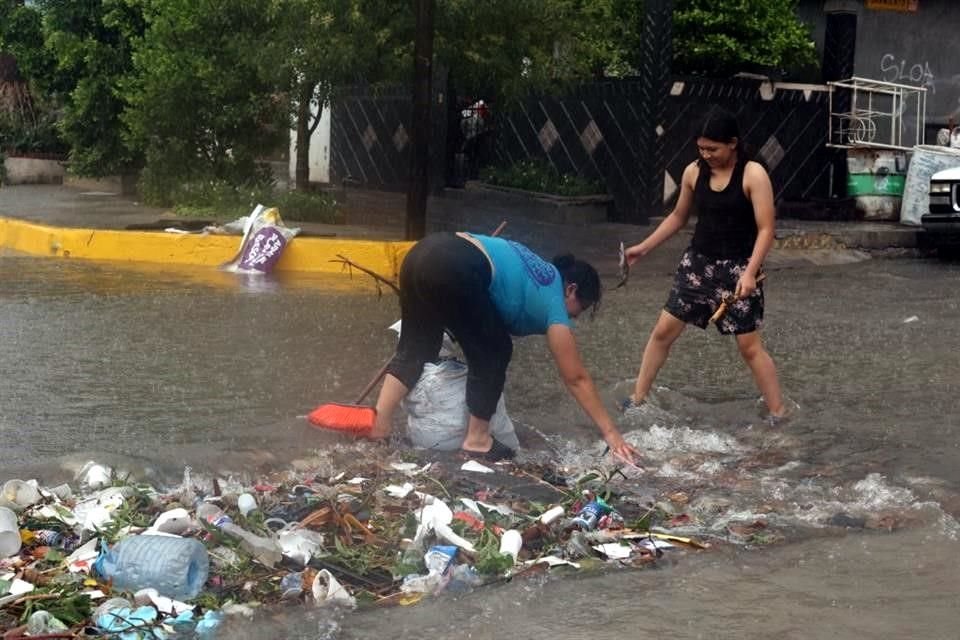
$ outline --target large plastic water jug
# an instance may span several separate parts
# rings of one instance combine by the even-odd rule
[[[100,556],[94,568],[102,577],[111,579],[115,588],[131,591],[154,587],[161,595],[183,600],[197,596],[206,582],[209,569],[209,558],[205,546],[196,539],[161,535],[138,535],[125,538]]]

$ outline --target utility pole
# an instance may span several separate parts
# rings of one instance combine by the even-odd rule
[[[413,0],[416,14],[416,29],[414,59],[414,83],[411,131],[411,169],[407,192],[405,236],[407,240],[417,240],[423,237],[426,231],[426,210],[429,187],[428,175],[430,143],[432,99],[432,71],[434,24],[434,0]]]
[[[639,120],[638,141],[639,156],[638,183],[642,195],[636,210],[627,221],[635,224],[645,223],[649,218],[664,215],[663,193],[666,159],[664,151],[663,131],[666,120],[670,70],[672,59],[672,17],[674,0],[644,0],[643,42],[643,63],[639,71],[641,98],[636,105]]]

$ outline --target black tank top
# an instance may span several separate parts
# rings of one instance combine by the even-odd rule
[[[746,161],[738,159],[727,186],[721,191],[715,191],[710,186],[710,168],[703,162],[699,161],[699,173],[694,192],[694,202],[696,206],[698,217],[691,245],[695,251],[714,259],[745,259],[752,254],[757,235],[757,228],[752,204],[743,192],[743,177]]]

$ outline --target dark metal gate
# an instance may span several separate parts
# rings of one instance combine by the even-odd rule
[[[662,191],[664,207],[669,207],[675,197],[683,168],[697,157],[693,141],[697,124],[717,105],[737,114],[743,138],[770,171],[777,199],[802,200],[828,195],[830,161],[825,147],[827,116],[826,87],[815,85],[776,85],[760,80],[719,80],[699,78],[677,78],[672,82],[663,124],[649,123],[642,108],[644,92],[640,83],[629,79],[590,84],[562,97],[536,97],[517,104],[498,118],[497,163],[508,164],[530,157],[544,158],[559,171],[604,181],[615,201],[616,219],[630,220],[636,212],[646,210],[645,203]],[[650,147],[642,146],[637,131],[650,125],[662,139],[665,170],[662,183],[646,184],[640,180],[640,168]]]
[[[614,198],[615,220],[645,222],[650,200],[659,198],[666,210],[673,203],[683,168],[697,157],[693,139],[697,123],[713,108],[721,106],[737,114],[744,139],[770,171],[777,200],[801,201],[828,197],[833,159],[825,147],[828,119],[826,86],[818,85],[776,84],[760,79],[673,78],[662,123],[648,121],[657,115],[644,108],[646,98],[643,83],[635,79],[616,79],[582,86],[562,96],[537,96],[500,108],[493,104],[493,160],[503,166],[525,158],[543,158],[560,171],[602,181]],[[387,191],[405,191],[409,177],[409,124],[412,97],[408,87],[374,90],[355,86],[335,100],[332,107],[331,179]],[[446,137],[449,115],[447,104],[458,104],[443,96],[444,84],[436,85],[431,181],[436,188],[445,185],[448,177],[457,173]],[[663,182],[640,180],[644,160],[652,151],[637,132],[646,126],[655,130],[663,152]]]

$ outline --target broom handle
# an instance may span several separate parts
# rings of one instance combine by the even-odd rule
[[[708,322],[711,323],[716,323],[725,314],[729,304],[738,300],[740,298],[733,296],[728,299],[724,299],[718,307],[714,314],[710,318]],[[761,282],[766,278],[766,273],[761,273],[756,279],[756,284]]]
[[[368,383],[359,395],[354,404],[360,404],[385,375],[388,367],[392,359],[392,357],[384,362],[384,363],[373,378]]]
[[[372,390],[382,379],[386,375],[388,367],[392,359],[392,357],[387,360],[384,363],[374,376],[362,390],[354,404],[360,404]],[[491,237],[495,237],[500,234],[507,224],[507,220],[503,220],[494,231],[491,235]]]

